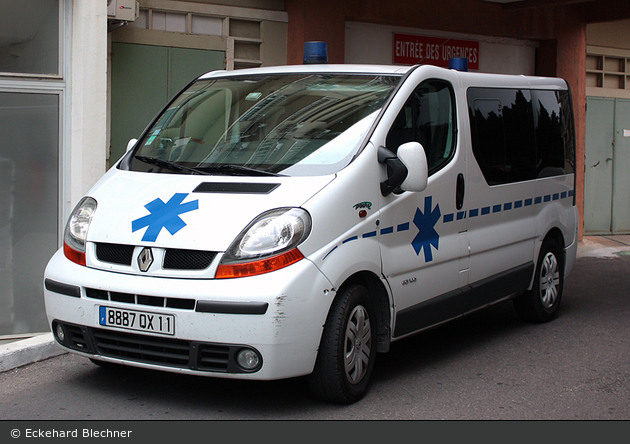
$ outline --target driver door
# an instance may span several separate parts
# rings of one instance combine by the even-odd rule
[[[381,199],[380,235],[383,273],[390,285],[394,300],[396,316],[394,336],[399,337],[461,314],[467,309],[468,304],[463,293],[458,289],[467,285],[468,267],[468,249],[465,189],[466,167],[466,151],[458,149],[457,115],[454,88],[450,82],[439,79],[429,79],[421,82],[413,91],[400,110],[386,136],[385,146],[394,153],[401,144],[412,141],[420,142],[425,151],[429,168],[428,187],[422,192],[394,192]]]

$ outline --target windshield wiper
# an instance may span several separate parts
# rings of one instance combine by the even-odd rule
[[[276,177],[285,175],[276,173],[252,168],[240,165],[230,164],[216,164],[211,166],[203,167],[203,171],[208,172],[221,172],[246,173],[251,175],[264,176],[272,176]]]
[[[135,155],[134,158],[143,162],[154,165],[160,167],[182,172],[189,172],[194,174],[207,175],[210,173],[193,168],[188,167],[166,160],[158,158],[150,157],[139,155]]]

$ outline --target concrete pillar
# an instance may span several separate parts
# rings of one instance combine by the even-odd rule
[[[70,207],[74,206],[78,201],[105,172],[107,147],[106,139],[107,129],[107,5],[106,1],[74,0],[72,12],[72,33],[71,58],[72,62],[69,91],[71,95],[70,171],[64,171],[69,178],[69,193],[64,197],[69,200]]]
[[[575,120],[576,148],[576,200],[580,216],[580,226],[579,237],[581,241],[583,234],[585,153],[586,93],[586,25],[581,19],[578,8],[558,8],[555,20],[555,32],[557,39],[557,76],[565,79],[571,87]]]

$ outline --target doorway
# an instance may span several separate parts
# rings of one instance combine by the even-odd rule
[[[586,124],[584,221],[584,233],[588,235],[621,234],[630,234],[630,175],[625,173],[630,164],[630,100],[618,98],[587,97]]]

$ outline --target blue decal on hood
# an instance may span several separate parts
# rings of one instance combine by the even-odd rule
[[[198,200],[196,200],[182,204],[182,201],[189,195],[186,193],[175,193],[167,203],[158,198],[144,206],[151,214],[132,221],[132,232],[148,227],[141,241],[155,242],[162,228],[166,228],[172,236],[187,225],[179,216],[180,214],[192,211],[198,209]]]
[[[413,220],[419,232],[412,242],[412,246],[418,256],[424,247],[424,252],[425,262],[430,262],[433,260],[431,246],[439,250],[439,235],[434,228],[441,216],[440,208],[438,203],[432,210],[432,196],[425,197],[424,208],[424,214],[418,207]]]

